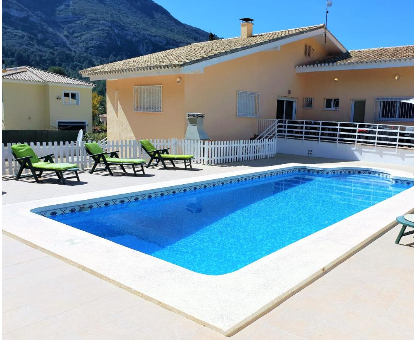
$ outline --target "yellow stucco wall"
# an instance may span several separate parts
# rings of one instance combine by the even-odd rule
[[[280,50],[262,52],[206,67],[203,73],[182,75],[130,78],[107,81],[107,93],[108,139],[113,140],[121,139],[160,138],[183,138],[186,130],[186,113],[196,112],[205,114],[205,129],[210,138],[218,140],[245,139],[252,137],[256,133],[257,119],[237,117],[237,91],[251,91],[260,93],[260,118],[275,118],[277,98],[281,96],[295,98],[300,96],[301,84],[295,72],[295,65],[325,56],[325,50],[314,39],[310,38],[282,46]],[[163,113],[139,113],[133,111],[133,89],[134,85],[163,85]],[[312,59],[304,56],[304,44],[312,45],[315,51]],[[115,90],[118,90],[119,102],[117,115],[114,110]],[[182,78],[181,84],[176,83],[177,76]]]
[[[78,87],[16,82],[3,82],[4,128],[8,130],[44,130],[53,127],[57,127],[57,120],[79,120],[88,122],[87,131],[92,131],[92,87],[84,88]],[[70,91],[78,91],[80,94],[80,105],[63,105],[63,90]],[[55,99],[59,96],[61,100]]]
[[[29,130],[42,129],[47,129],[49,126],[49,116],[47,110],[46,93],[48,88],[44,85],[38,84],[14,83],[2,82],[3,90],[4,128],[10,130],[20,130],[25,129]]]
[[[62,86],[48,85],[48,94],[50,109],[50,126],[57,127],[58,125],[58,120],[65,120],[69,121],[73,120],[80,121],[87,121],[87,131],[92,131],[92,87],[87,88],[79,87]],[[79,105],[67,105],[63,103],[63,91],[76,91],[80,93],[80,98]],[[55,99],[59,96],[60,100]]]
[[[215,65],[205,69],[203,74],[195,75],[186,75],[185,112],[200,112],[206,114],[205,123],[205,129],[211,139],[249,139],[256,133],[257,123],[257,118],[249,118],[237,117],[237,91],[260,92],[260,118],[276,119],[276,113],[277,97],[299,98],[300,94],[300,84],[294,71],[297,64],[308,62],[313,59],[323,57],[325,53],[322,47],[313,39],[306,39],[291,44],[283,45],[279,51],[270,51],[262,52]],[[312,59],[304,56],[304,44],[311,45],[315,51]]]
[[[351,100],[366,100],[365,122],[374,122],[375,97],[385,97],[414,96],[414,67],[303,73],[296,73],[295,66],[326,56],[325,48],[312,38],[281,46],[280,50],[261,52],[205,67],[202,73],[178,75],[130,78],[107,81],[108,140],[127,139],[156,138],[184,138],[186,129],[186,113],[205,113],[205,130],[212,140],[250,139],[257,131],[257,119],[237,117],[237,91],[248,91],[260,93],[260,118],[276,119],[277,99],[281,97],[296,99],[296,119],[351,121]],[[151,113],[133,112],[133,88],[137,85],[163,85],[163,113]],[[340,110],[324,110],[324,98],[340,98]],[[303,97],[314,97],[314,107],[310,109],[303,109]],[[304,56],[304,44],[313,46],[314,52],[312,58]],[[119,92],[118,114],[114,111],[115,90]],[[176,83],[177,76],[182,79],[181,84]],[[395,74],[400,74],[400,80],[395,80]],[[335,77],[339,78],[338,82],[333,81]]]
[[[107,81],[107,116],[108,140],[115,140],[137,139],[158,138],[180,138],[184,137],[186,125],[186,121],[184,109],[184,91],[185,83],[184,78],[181,84],[177,84],[176,80],[178,75],[171,76],[136,78],[131,78]],[[162,85],[162,104],[163,112],[158,113],[150,112],[134,112],[133,92],[136,85]],[[118,90],[118,114],[114,111],[115,103],[115,91]]]
[[[297,119],[323,120],[336,121],[350,121],[351,117],[351,100],[366,100],[365,113],[365,122],[374,122],[375,106],[375,98],[380,97],[414,97],[414,67],[402,67],[398,68],[377,69],[361,70],[331,71],[320,72],[304,73],[298,74],[301,84],[303,97],[314,97],[314,107],[311,109],[303,109],[303,98],[298,102]],[[340,103],[339,110],[324,110],[324,98],[340,98]],[[395,80],[396,74],[400,75],[399,80]],[[339,78],[338,82],[333,81],[335,77]],[[394,124],[403,124],[399,122]]]

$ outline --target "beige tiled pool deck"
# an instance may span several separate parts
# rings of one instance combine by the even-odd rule
[[[227,339],[224,336],[124,290],[44,253],[29,247],[3,234],[3,339],[57,339],[145,339]],[[402,238],[400,246],[394,243],[399,230],[397,226],[319,279],[232,337],[236,339],[395,339],[411,339],[414,333],[414,320],[413,316],[414,292],[411,288],[414,283],[414,239],[410,236]],[[118,176],[111,178],[103,174],[95,175],[81,174],[82,183],[67,186],[59,185],[52,179],[43,184],[36,184],[31,180],[16,182],[12,180],[3,180],[3,209],[7,209],[7,204],[108,189],[202,175],[289,163],[305,163],[326,164],[331,160],[281,155],[273,159],[210,167],[198,166],[199,171],[165,170],[149,169],[149,177]],[[388,165],[335,161],[335,165],[342,166],[354,165],[394,169],[414,173],[414,168]]]

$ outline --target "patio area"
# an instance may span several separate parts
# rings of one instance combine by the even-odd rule
[[[3,234],[3,338],[8,339],[167,339],[225,339],[225,337],[205,327],[96,277],[64,262],[19,242]],[[409,339],[414,331],[414,323],[411,311],[414,300],[414,293],[408,288],[414,284],[414,275],[411,268],[414,260],[414,242],[412,237],[404,237],[399,245],[393,244],[400,228],[396,226],[346,261],[232,337],[240,339]],[[284,164],[323,164],[332,163],[336,166],[355,166],[394,169],[414,174],[414,168],[409,167],[357,162],[341,162],[336,160],[286,155],[279,155],[275,158],[216,166],[194,165],[194,171],[149,169],[146,176],[119,175],[112,178],[103,172],[96,174],[80,173],[82,182],[59,186],[55,177],[45,179],[43,184],[36,184],[31,178],[18,182],[3,177],[3,209],[7,209],[7,204],[85,193],[107,189],[230,172],[238,170]]]

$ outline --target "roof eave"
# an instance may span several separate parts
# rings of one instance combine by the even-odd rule
[[[198,61],[192,62],[182,65],[171,67],[167,65],[156,68],[152,67],[147,70],[139,69],[128,71],[124,70],[111,72],[109,71],[96,72],[88,74],[87,70],[81,70],[80,73],[83,77],[89,77],[91,81],[98,80],[106,80],[126,78],[151,76],[193,73],[202,73],[206,67],[259,52],[271,50],[278,50],[282,46],[290,43],[319,35],[325,33],[325,27],[321,27],[304,33],[297,34],[284,38],[256,45],[252,47],[240,49],[229,53],[223,53],[213,57],[209,57]],[[342,53],[347,51],[343,45],[326,29],[327,36]]]
[[[96,85],[91,83],[79,84],[74,84],[54,82],[38,81],[25,80],[17,79],[2,78],[2,82],[19,83],[29,84],[44,85],[64,86],[67,87],[78,87],[91,88],[95,86]]]
[[[375,69],[387,68],[408,67],[414,67],[414,57],[413,59],[395,60],[374,61],[366,62],[359,62],[343,63],[337,64],[333,63],[313,65],[308,65],[296,66],[296,73],[303,73],[316,72],[331,71],[352,70]]]

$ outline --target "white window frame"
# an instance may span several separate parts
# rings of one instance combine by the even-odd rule
[[[133,91],[133,106],[134,112],[143,112],[162,113],[162,85],[147,85],[145,86],[134,86]]]
[[[62,95],[62,100],[64,105],[80,105],[80,92],[78,91],[63,90]],[[69,93],[69,98],[70,102],[69,103],[65,103],[65,93]],[[75,102],[72,102],[71,95],[73,93],[77,94],[76,95],[76,99]]]
[[[338,111],[340,106],[340,99],[338,98],[324,98],[324,110],[334,111]],[[327,100],[331,100],[332,105],[329,107],[327,107]],[[335,108],[334,103],[337,99],[338,103],[338,104]]]
[[[304,97],[303,100],[303,108],[306,109],[311,109],[313,108],[314,98],[312,97]]]
[[[380,114],[382,110],[382,102],[387,101],[397,102],[401,102],[402,100],[409,99],[413,98],[414,96],[409,96],[411,97],[379,97],[375,98],[375,109],[374,120],[377,121],[386,121],[391,122],[389,121],[400,122],[412,122],[414,121],[414,117],[412,118],[402,118],[400,117],[401,113],[401,105],[396,105],[396,117],[394,118],[384,118],[380,117]],[[406,104],[409,105],[411,104]]]
[[[255,118],[259,117],[260,113],[260,93],[256,92],[244,91],[237,91],[237,117],[250,118]]]

